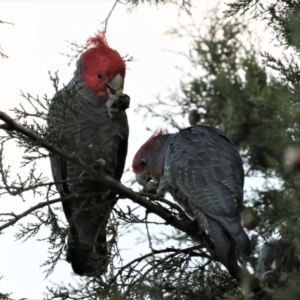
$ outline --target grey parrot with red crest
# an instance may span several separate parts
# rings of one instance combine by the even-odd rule
[[[53,142],[69,153],[75,153],[87,164],[96,168],[102,168],[105,173],[115,179],[120,180],[122,175],[126,158],[129,131],[127,118],[125,110],[129,107],[130,98],[122,92],[124,84],[125,72],[125,63],[119,53],[108,46],[104,33],[99,32],[96,36],[88,39],[86,49],[79,58],[73,79],[61,90],[56,93],[49,108],[48,122],[49,132],[49,139],[53,138]],[[97,276],[102,274],[106,271],[109,260],[109,253],[107,245],[107,225],[115,200],[116,193],[100,182],[96,181],[76,165],[54,155],[50,155],[52,173],[56,183],[56,187],[62,197],[69,195],[72,199],[62,202],[63,209],[69,225],[69,233],[67,253],[67,261],[72,264],[73,271],[79,275]]]
[[[157,194],[164,195],[167,191],[181,205],[189,216],[197,221],[201,228],[206,229],[214,243],[216,253],[220,261],[228,270],[233,277],[239,278],[239,269],[236,256],[236,246],[238,246],[249,256],[251,249],[249,238],[242,227],[240,221],[240,212],[243,201],[243,195],[244,173],[242,160],[238,152],[224,133],[213,127],[196,125],[172,134],[168,134],[161,130],[156,131],[141,147],[134,157],[132,166],[138,183],[144,186],[151,180],[157,183]]]

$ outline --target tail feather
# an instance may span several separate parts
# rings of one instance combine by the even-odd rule
[[[107,223],[114,203],[110,202],[102,202],[100,205],[95,203],[98,200],[91,198],[82,201],[75,211],[74,205],[72,216],[69,220],[70,228],[70,233],[68,243],[67,260],[72,266],[74,272],[79,275],[95,276],[100,275],[106,272],[109,260],[109,255],[107,247],[106,230]]]
[[[225,216],[220,217],[214,216],[210,216],[214,219],[224,228],[233,239],[235,242],[241,249],[246,255],[250,255],[251,251],[251,244],[249,238],[242,227],[238,216],[234,217],[223,217]]]
[[[228,270],[231,275],[235,278],[239,279],[239,271],[240,269],[237,263],[236,253],[236,245],[232,238],[228,233],[218,222],[211,218],[207,216],[207,220],[208,230],[211,237],[214,243],[215,247],[216,253],[221,262]]]
[[[251,244],[248,236],[245,232],[243,228],[241,226],[241,229],[238,235],[232,235],[232,237],[240,248],[241,248],[244,253],[249,256],[251,253]]]
[[[107,267],[108,263],[108,254],[106,242],[106,234],[99,234],[96,243],[98,246],[94,247],[94,245],[89,245],[86,243],[81,243],[75,226],[71,226],[71,233],[68,241],[67,260],[72,266],[73,271],[77,274],[82,276],[83,275],[91,276],[94,275],[100,275],[106,272]]]

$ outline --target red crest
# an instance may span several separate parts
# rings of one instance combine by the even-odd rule
[[[156,129],[149,139],[142,145],[135,155],[133,161],[132,166],[134,173],[138,173],[142,171],[139,162],[141,156],[144,152],[149,146],[152,142],[157,136],[163,135],[167,133],[167,130],[161,129],[163,128],[159,128],[157,129]]]

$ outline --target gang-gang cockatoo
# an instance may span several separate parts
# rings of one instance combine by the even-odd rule
[[[242,160],[238,152],[224,133],[213,127],[196,125],[168,135],[161,130],[156,131],[141,147],[135,155],[132,166],[138,183],[144,185],[151,179],[158,184],[157,193],[162,196],[168,191],[183,208],[189,217],[197,221],[200,226],[207,231],[214,243],[216,253],[221,263],[226,267],[233,277],[238,278],[239,269],[236,256],[236,244],[248,255],[250,252],[250,241],[240,223],[240,210],[242,206],[243,196],[244,173]]]
[[[88,165],[101,167],[105,173],[115,179],[120,180],[123,172],[127,151],[129,129],[125,110],[129,107],[130,98],[123,93],[125,73],[125,63],[119,53],[108,46],[104,33],[100,31],[96,36],[88,39],[87,48],[79,58],[73,79],[61,90],[56,93],[50,106],[48,122],[49,128],[49,138],[55,136],[53,142],[69,153],[76,153]],[[70,200],[62,201],[63,209],[69,225],[69,233],[67,255],[67,261],[71,263],[74,272],[80,275],[98,276],[106,271],[109,260],[109,255],[107,247],[107,225],[110,214],[115,203],[116,193],[100,182],[92,179],[76,165],[57,156],[50,155],[52,173],[61,197],[68,195],[73,196]]]

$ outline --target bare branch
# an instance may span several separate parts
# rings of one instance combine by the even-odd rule
[[[137,263],[141,262],[147,258],[157,254],[167,253],[172,252],[171,256],[176,256],[183,253],[188,254],[192,257],[203,257],[207,258],[211,261],[211,257],[205,253],[201,252],[202,253],[193,251],[199,249],[199,245],[195,245],[197,246],[193,246],[182,249],[176,248],[167,248],[159,250],[154,249],[152,248],[150,253],[148,253],[131,261],[125,265],[121,268],[120,269],[112,279],[111,282],[114,282],[122,273],[125,270],[131,266]]]
[[[109,13],[106,18],[101,24],[105,23],[104,24],[104,32],[107,32],[107,28],[109,19],[111,16],[116,7],[117,3],[118,5],[119,0],[116,0],[113,5]]]
[[[0,24],[3,24],[16,25],[13,23],[0,20]]]
[[[3,53],[2,48],[0,45],[0,56],[3,58],[8,58],[8,56],[7,55]],[[0,19],[0,24],[5,24],[14,25],[14,23],[2,21]]]
[[[0,45],[0,54],[2,58],[8,58],[8,56],[7,55],[3,53],[2,48]]]

